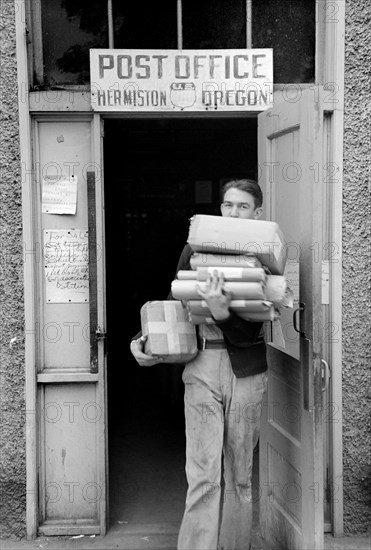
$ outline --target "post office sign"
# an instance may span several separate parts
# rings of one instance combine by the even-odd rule
[[[199,50],[144,50],[90,49],[91,84],[91,104],[94,111],[158,112],[251,111],[259,112],[271,107],[273,102],[273,49]]]

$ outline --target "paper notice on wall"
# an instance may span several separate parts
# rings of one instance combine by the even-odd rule
[[[284,274],[288,284],[293,293],[294,301],[298,302],[300,294],[299,273],[299,262],[292,261],[288,261],[286,264]]]
[[[42,213],[53,214],[76,214],[77,196],[77,176],[54,175],[56,176],[43,176],[42,195]]]
[[[330,303],[330,261],[322,261],[321,268],[321,303],[324,305],[329,305]]]
[[[89,301],[89,275],[88,252],[88,231],[79,229],[62,230],[58,229],[54,230],[44,230],[44,245],[43,252],[45,283],[45,294],[47,303],[84,303]]]

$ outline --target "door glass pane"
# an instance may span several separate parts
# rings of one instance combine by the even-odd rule
[[[108,47],[107,36],[107,3],[100,0],[41,0],[42,6],[42,30],[44,69],[44,82],[48,87],[60,84],[75,84],[79,85],[89,83],[90,74],[89,65],[89,48],[103,48]]]
[[[203,49],[242,48],[246,48],[246,0],[183,0],[183,47],[186,49]]]
[[[160,2],[122,2],[113,0],[114,34],[114,44],[115,48],[149,49],[177,49],[177,5],[176,0],[163,0]]]
[[[252,44],[254,48],[273,48],[274,68],[274,83],[306,83],[315,81],[315,0],[253,0],[252,7]]]

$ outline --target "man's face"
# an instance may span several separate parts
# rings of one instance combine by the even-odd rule
[[[236,188],[231,188],[225,193],[223,202],[221,205],[221,212],[223,217],[232,217],[248,219],[259,219],[262,212],[262,207],[255,208],[255,201],[253,196],[249,193]]]

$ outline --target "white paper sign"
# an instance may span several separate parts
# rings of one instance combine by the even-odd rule
[[[88,231],[79,229],[62,230],[58,229],[54,230],[44,230],[44,247],[43,251],[45,282],[46,303],[83,303],[89,301],[89,275],[88,252]]]
[[[53,214],[76,214],[77,196],[77,176],[73,175],[72,176],[57,175],[53,176],[43,176],[42,197],[42,213]]]
[[[285,268],[284,275],[288,282],[290,287],[293,292],[294,296],[294,301],[299,301],[300,295],[299,266],[299,262],[287,261]]]
[[[322,261],[321,270],[321,303],[324,305],[329,305],[330,303],[330,262],[328,261]]]
[[[261,112],[273,106],[273,49],[195,50],[144,50],[90,49],[91,88],[91,101],[92,109],[98,111],[129,111],[133,112],[152,111],[178,112],[185,111],[250,111]]]

